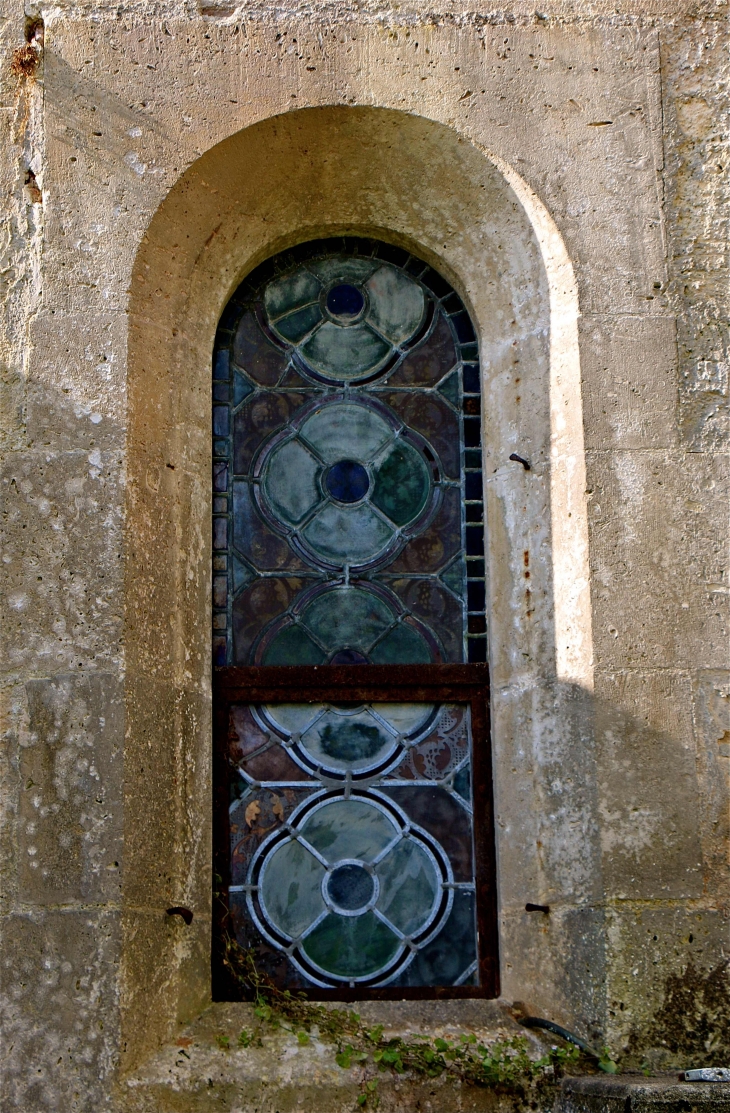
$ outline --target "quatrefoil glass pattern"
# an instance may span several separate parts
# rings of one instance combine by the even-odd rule
[[[471,776],[471,727],[468,707],[454,704],[371,703],[359,705],[323,704],[232,705],[227,752],[234,773],[230,811],[231,879],[228,903],[239,943],[256,948],[261,963],[280,984],[297,988],[380,987],[478,984]]]
[[[486,643],[479,379],[476,338],[464,305],[439,274],[401,249],[371,241],[344,239],[306,244],[264,263],[243,283],[225,310],[217,333],[213,379],[214,514],[213,643],[215,664],[430,663],[486,660]]]
[[[306,244],[262,264],[239,288],[223,314],[217,334],[213,373],[213,644],[215,665],[420,665],[486,661],[480,385],[475,334],[463,303],[438,273],[404,250],[380,243],[346,238]],[[279,985],[295,988],[466,986],[478,984],[469,707],[453,704],[384,703],[359,705],[237,704],[231,708],[225,759],[231,776],[229,906],[238,941],[253,948]]]

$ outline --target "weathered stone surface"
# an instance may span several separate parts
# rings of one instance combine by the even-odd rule
[[[691,681],[688,675],[667,670],[636,670],[614,673],[596,672],[596,739],[597,789],[604,892],[612,899],[628,900],[697,899],[704,895],[701,840],[700,789],[697,777],[695,740],[692,727]],[[671,794],[663,790],[667,781],[675,787]]]
[[[86,1109],[112,1110],[112,1083],[119,1056],[118,993],[118,961],[120,937],[117,917],[94,906],[19,912],[1,918],[2,944],[0,996],[3,1030],[3,1106],[24,1111],[68,1110],[72,1113]]]
[[[587,448],[602,451],[614,449],[674,448],[678,438],[676,419],[678,401],[675,341],[675,321],[670,317],[607,316],[585,315],[581,323],[583,381]]]
[[[119,450],[103,450],[94,447],[60,453],[41,449],[14,453],[4,461],[1,478],[4,510],[3,547],[5,582],[3,597],[2,642],[6,667],[14,677],[45,675],[72,669],[115,667],[120,662],[121,616],[119,589],[122,566],[121,508],[119,501],[121,457]]]
[[[728,352],[728,0],[554,0],[476,9],[471,0],[286,3],[83,0],[40,9],[9,0],[0,21],[0,252],[0,427],[3,583],[0,798],[4,1106],[21,1112],[111,1109],[113,1088],[140,1109],[241,1109],[241,1088],[269,1102],[253,1063],[209,1047],[179,1071],[168,1050],[126,1091],[122,1080],[204,1009],[210,992],[211,812],[209,397],[210,354],[219,313],[243,275],[268,256],[306,238],[352,230],[406,245],[441,269],[464,297],[479,328],[484,376],[488,580],[503,990],[628,1058],[660,1066],[729,1054],[726,954],[729,904],[730,754],[726,465]],[[40,12],[45,21],[37,71],[18,80],[10,62]],[[385,1107],[437,1106],[436,1095],[392,1087]],[[316,1088],[298,1090],[277,1090],[293,1108],[322,1108]],[[330,1079],[343,1109],[358,1091],[335,1071]],[[175,902],[195,911],[191,927],[164,913]],[[695,1034],[671,1026],[672,1013],[691,1016]],[[380,1004],[377,1015],[406,1024],[395,1006]],[[524,912],[526,901],[550,904],[549,916]]]
[[[723,593],[717,591],[717,571],[727,567],[727,458],[695,453],[674,453],[647,450],[615,453],[588,453],[588,466],[594,586],[594,631],[597,666],[691,668],[701,661],[704,667],[724,668],[727,664],[728,626]]]
[[[122,693],[114,675],[89,673],[28,681],[26,686],[28,705],[28,733],[21,743],[19,772],[22,789],[18,824],[19,886],[25,903],[44,906],[63,905],[77,901],[118,903],[120,897],[123,849],[120,796],[123,731]]]
[[[630,1067],[664,1070],[724,1061],[730,1036],[730,990],[724,958],[717,956],[716,939],[727,934],[727,918],[718,910],[695,904],[638,900],[613,902],[606,916],[608,1038]]]
[[[643,1113],[656,1109],[666,1113],[678,1113],[689,1108],[700,1113],[719,1113],[730,1107],[730,1087],[721,1083],[698,1083],[678,1082],[676,1074],[668,1077],[639,1080],[635,1077],[625,1076],[564,1079],[556,1106],[557,1113],[622,1113],[634,1110]]]
[[[356,1107],[365,1079],[377,1078],[379,1107],[389,1113],[413,1108],[456,1113],[513,1109],[518,1102],[510,1094],[463,1085],[449,1079],[417,1080],[354,1066],[344,1071],[335,1064],[336,1048],[319,1040],[314,1032],[310,1043],[301,1047],[294,1033],[260,1026],[250,1004],[214,1005],[144,1067],[126,1079],[119,1095],[123,1113],[199,1113],[224,1109],[244,1113],[294,1113],[298,1110],[325,1110],[329,1113],[347,1113]],[[495,1002],[406,1002],[391,1004],[385,1034],[452,1038],[467,1031],[488,1042],[524,1036],[533,1055],[544,1053],[544,1042],[520,1028],[505,1007]],[[367,1024],[382,1022],[382,1005],[362,1001],[352,1006]],[[237,1045],[240,1031],[259,1034],[248,1049]],[[541,1098],[548,1105],[553,1095],[544,1093]],[[221,1038],[229,1042],[229,1048],[220,1047]]]

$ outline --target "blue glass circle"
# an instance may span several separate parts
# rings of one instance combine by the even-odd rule
[[[327,895],[334,906],[345,911],[354,911],[365,907],[372,899],[374,892],[374,882],[372,877],[363,866],[355,863],[346,863],[335,868],[330,875],[327,884]]]
[[[337,462],[328,469],[325,478],[325,484],[328,492],[335,499],[344,503],[353,503],[361,500],[368,491],[370,484],[370,479],[367,471],[361,463],[353,460],[344,459]]]
[[[364,304],[364,295],[358,288],[352,285],[343,283],[336,286],[329,290],[326,301],[327,308],[332,315],[342,317],[355,317],[362,311]]]
[[[353,648],[348,647],[339,650],[332,656],[329,663],[336,665],[367,664],[370,663],[368,657],[361,652]],[[340,707],[347,706],[344,704],[335,704]]]

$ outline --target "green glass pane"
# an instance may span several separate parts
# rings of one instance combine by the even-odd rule
[[[331,913],[307,937],[302,946],[304,953],[322,969],[344,978],[359,978],[368,976],[381,969],[394,958],[401,946],[398,939],[371,911],[356,917],[345,917]]]
[[[344,859],[353,859],[370,862],[388,846],[398,833],[395,823],[387,814],[372,804],[354,798],[347,800],[337,800],[322,807],[306,819],[300,828],[302,836],[332,865]]]
[[[390,608],[377,596],[361,588],[344,587],[331,590],[317,597],[302,614],[302,621],[320,643],[333,652],[345,646],[351,646],[367,652],[372,644],[394,621],[395,616]]]
[[[325,871],[324,867],[302,844],[295,841],[288,841],[278,848],[266,864],[260,887],[260,896],[266,912],[273,924],[289,936],[296,937],[308,928],[325,907],[321,891],[321,886]]]
[[[374,369],[387,358],[391,350],[390,345],[376,334],[364,322],[346,327],[327,320],[299,349],[309,365],[326,377],[340,382],[359,377]]]
[[[425,306],[425,298],[422,288],[407,275],[388,265],[382,265],[365,284],[370,304],[366,319],[373,324],[376,329],[395,345],[402,344],[416,332],[423,318]]]
[[[435,705],[422,703],[378,703],[373,705],[373,710],[380,716],[387,721],[391,728],[398,733],[405,736],[415,735],[429,721]]]
[[[343,507],[330,504],[324,506],[302,530],[302,535],[312,550],[324,560],[341,565],[359,565],[369,562],[386,548],[394,535],[395,529],[386,522],[367,504],[350,507]]]
[[[373,664],[423,664],[432,662],[432,655],[428,644],[419,632],[405,623],[401,623],[386,635],[370,652],[370,657]]]
[[[311,271],[319,277],[323,284],[329,286],[339,280],[357,284],[365,281],[380,264],[375,260],[360,258],[348,258],[344,256],[337,256],[332,258],[314,261],[309,264]]]
[[[429,495],[431,486],[430,474],[425,462],[417,451],[401,439],[396,445],[384,461],[377,469],[372,501],[389,519],[399,526],[403,526],[414,520],[423,510]]]
[[[264,299],[267,314],[271,320],[275,320],[309,303],[318,301],[321,290],[321,282],[308,270],[303,268],[290,275],[270,282],[266,288]]]
[[[367,464],[386,444],[393,435],[393,428],[370,408],[362,404],[338,402],[324,407],[305,421],[299,433],[326,464],[331,464],[343,459],[355,459]]]
[[[460,406],[460,374],[454,371],[438,388],[439,391],[457,410]]]
[[[376,906],[396,928],[408,935],[416,933],[423,928],[428,920],[440,891],[439,879],[432,861],[420,844],[412,839],[402,840],[377,866],[380,891]]]
[[[326,767],[340,770],[364,768],[385,757],[395,746],[394,736],[368,712],[353,713],[344,709],[331,709],[301,736],[301,742],[314,759]]]
[[[265,710],[268,717],[287,734],[297,734],[305,730],[324,710],[324,704],[292,704],[265,704]]]
[[[310,453],[296,439],[285,443],[273,452],[266,464],[262,485],[267,500],[277,515],[284,518],[286,524],[296,525],[322,500],[317,480],[319,465]]]
[[[312,640],[300,625],[293,625],[284,628],[279,632],[268,647],[264,655],[263,663],[267,665],[311,665],[323,663],[325,658],[321,650]]]
[[[470,767],[467,763],[455,776],[453,782],[454,789],[466,802],[471,803],[471,774]]]
[[[254,578],[255,574],[246,564],[233,555],[232,561],[233,571],[233,580],[234,592],[236,593]]]
[[[322,315],[319,304],[313,304],[296,311],[277,321],[272,327],[281,337],[292,343],[298,343],[321,321]]]
[[[456,983],[477,957],[477,942],[474,893],[456,890],[451,913],[445,925],[435,938],[416,953],[414,960],[393,984],[405,986],[429,986],[452,985]]]
[[[457,559],[441,574],[440,578],[454,594],[461,598],[465,596],[465,563],[462,559]]]

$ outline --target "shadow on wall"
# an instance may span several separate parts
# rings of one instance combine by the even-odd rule
[[[721,848],[727,844],[727,791],[722,771],[703,761],[703,751],[714,742],[693,729],[690,692],[685,722],[661,729],[642,711],[657,698],[657,692],[638,693],[630,686],[616,700],[593,694],[578,685],[555,684],[523,694],[523,714],[515,716],[509,692],[494,692],[495,747],[502,751],[498,759],[497,833],[499,856],[501,959],[506,998],[526,1001],[532,1013],[554,1019],[600,1045],[606,1043],[626,1067],[667,1069],[693,1062],[718,1064],[730,1051],[730,976],[724,957],[728,920],[716,897],[718,879],[702,850],[709,837]],[[559,732],[540,716],[545,700],[553,704],[554,718],[563,722]],[[550,905],[550,915],[524,911],[526,902]],[[575,870],[576,848],[582,848],[586,871]],[[659,692],[669,700],[677,693]]]
[[[33,387],[31,441],[43,431],[43,462],[36,453],[16,456],[9,467],[7,552],[33,550],[44,562],[42,603],[14,616],[19,647],[44,642],[65,653],[60,673],[16,686],[7,750],[19,796],[12,899],[3,916],[2,996],[7,1094],[18,1107],[72,1104],[74,1093],[95,1094],[119,1056],[119,961],[137,964],[135,997],[126,997],[144,1034],[164,1020],[164,1039],[206,1005],[211,882],[205,841],[198,849],[199,887],[191,894],[187,874],[198,823],[207,823],[209,792],[198,750],[207,730],[208,703],[171,684],[159,705],[151,682],[134,718],[141,726],[140,745],[121,760],[124,730],[123,693],[111,665],[89,657],[83,602],[104,592],[109,562],[118,565],[118,541],[98,512],[99,502],[113,503],[119,453],[118,431],[91,424],[65,393],[36,383]],[[509,877],[503,878],[503,964],[519,960],[510,991],[547,1015],[627,1056],[621,1063],[662,1067],[723,1063],[730,1054],[728,966],[718,960],[727,937],[727,919],[712,904],[716,876],[702,868],[700,814],[715,793],[718,844],[728,837],[719,761],[698,781],[696,767],[722,731],[703,739],[706,692],[659,692],[659,697],[696,705],[696,743],[689,716],[678,725],[658,730],[614,701],[571,684],[528,686],[529,707],[498,736],[504,777],[526,786],[527,807],[514,797],[500,825],[501,863],[507,870],[511,843],[521,858],[520,891],[509,895]],[[142,477],[160,517],[168,520],[187,480],[165,467]],[[589,865],[590,890],[577,885],[561,846],[571,830]],[[125,861],[125,843],[143,837],[150,848],[150,887],[139,888],[139,863]],[[523,912],[533,882],[552,909],[549,917]],[[71,556],[80,554],[85,590],[67,591]],[[164,913],[172,903],[190,903],[196,912],[192,927]],[[192,968],[201,972],[199,982],[187,981],[187,1001],[179,988],[180,973]],[[126,935],[121,933],[119,885],[127,882]],[[510,692],[495,688],[495,713],[515,702]],[[36,565],[25,562],[28,598],[35,599]],[[133,1048],[139,1062],[156,1046],[142,1037]],[[64,641],[51,625],[64,616],[70,633]],[[546,700],[557,708],[548,724],[539,715]],[[621,699],[635,708],[640,699],[631,689]],[[171,807],[170,786],[180,787]],[[568,742],[575,759],[563,759]]]
[[[485,407],[489,588],[504,994],[533,1001],[543,1014],[625,1042],[631,1026],[623,1017],[647,1019],[660,1005],[656,986],[681,967],[686,901],[704,899],[695,802],[698,792],[690,734],[626,717],[642,700],[609,684],[593,696],[581,400],[575,324],[578,306],[570,264],[558,232],[526,184],[449,127],[401,112],[371,108],[323,108],[298,111],[252,126],[211,149],[186,171],[155,214],[136,258],[130,299],[126,605],[125,904],[122,1007],[126,1046],[132,1064],[203,1007],[210,989],[206,921],[210,899],[210,796],[205,774],[210,762],[210,359],[218,317],[241,277],[262,260],[291,244],[329,234],[371,235],[411,248],[455,284],[480,329]],[[196,944],[185,949],[185,926],[162,927],[161,910],[174,903],[196,909]],[[548,924],[540,924],[523,911],[527,900],[554,905]],[[650,927],[661,953],[640,975]],[[530,473],[508,459],[513,451],[533,461]],[[158,783],[148,775],[157,762],[170,776]],[[174,892],[159,892],[160,873],[174,882]]]

